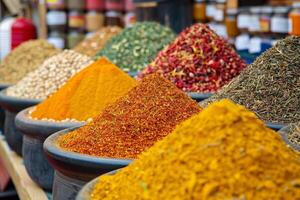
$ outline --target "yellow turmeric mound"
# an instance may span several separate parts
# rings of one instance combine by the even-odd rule
[[[38,105],[35,110],[31,113],[31,117],[35,119],[49,119],[59,121],[71,119],[80,121],[84,121],[99,115],[105,106],[113,102],[126,93],[137,84],[137,82],[105,58],[101,58],[89,66],[88,66],[73,77],[56,92],[47,99]]]
[[[169,200],[178,199],[182,200],[201,199],[225,200],[282,199],[300,199],[300,161],[298,155],[286,146],[277,133],[265,127],[264,123],[257,118],[255,114],[247,110],[243,107],[235,104],[228,100],[223,100],[212,104],[200,113],[182,123],[170,134],[147,151],[140,155],[139,159],[135,161],[127,167],[122,169],[116,174],[111,176],[107,175],[101,177],[95,187],[90,197],[94,200],[121,199],[125,200],[146,199],[156,200],[160,199]]]

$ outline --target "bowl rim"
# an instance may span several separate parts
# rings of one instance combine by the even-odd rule
[[[6,94],[7,89],[4,89],[0,91],[0,100],[5,101],[12,101],[12,100],[16,102],[22,102],[39,103],[44,100],[42,99],[38,99],[22,98],[14,96],[10,96]]]
[[[287,126],[287,125],[279,123],[268,122],[264,122],[267,127],[274,130],[278,131]]]
[[[99,165],[109,165],[113,167],[124,167],[131,163],[133,160],[129,159],[117,158],[109,158],[93,156],[69,151],[63,149],[58,147],[58,145],[54,143],[56,142],[58,137],[60,136],[68,133],[81,127],[71,127],[73,128],[68,128],[57,132],[51,135],[44,141],[43,148],[45,153],[53,159],[69,163],[71,164],[80,165],[80,163],[84,163],[84,166],[91,166],[91,167],[95,166],[95,165],[99,167]]]

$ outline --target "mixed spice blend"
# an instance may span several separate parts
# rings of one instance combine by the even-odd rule
[[[167,199],[178,199],[182,200],[199,199],[217,200],[222,199],[240,200],[253,199],[300,199],[300,164],[299,155],[293,151],[283,142],[278,134],[265,126],[263,122],[258,119],[255,114],[228,100],[214,103],[197,115],[180,124],[173,132],[142,154],[128,166],[120,170],[114,175],[105,175],[100,177],[90,196],[91,200],[134,199],[150,199],[154,200]]]
[[[133,72],[139,71],[144,68],[154,59],[158,52],[162,49],[174,39],[175,35],[173,31],[169,28],[165,26],[159,24],[155,22],[144,22],[135,24],[131,27],[125,29],[119,34],[111,39],[95,57],[105,56],[115,64],[123,69],[123,70]]]
[[[225,98],[230,99],[239,104],[243,105],[247,108],[253,111],[263,120],[269,122],[284,124],[299,122],[300,120],[300,111],[299,113],[300,104],[300,37],[292,36],[279,41],[276,45],[268,50],[256,59],[253,64],[249,65],[240,75],[227,85],[220,90],[217,94],[205,101],[201,102],[201,105],[206,106],[215,101]]]
[[[171,83],[158,75],[154,74],[146,77],[138,83],[138,85],[132,89],[126,94],[115,102],[111,104],[103,110],[101,114],[88,124],[74,131],[62,136],[57,140],[60,147],[66,150],[79,153],[102,157],[117,158],[125,158],[134,159],[139,154],[170,133],[174,129],[176,125],[200,111],[199,105],[184,93]]]
[[[48,58],[60,52],[60,50],[56,49],[53,45],[49,43],[45,40],[30,40],[23,43],[11,51],[3,60],[0,64],[0,83],[13,84],[17,82],[23,78],[26,74],[34,70],[38,67]]]
[[[173,82],[176,86],[184,91],[190,92],[209,93],[215,92],[224,85],[228,83],[231,79],[240,74],[240,73],[246,66],[246,64],[239,56],[226,40],[220,37],[206,25],[202,24],[196,24],[186,29],[178,36],[174,42],[160,52],[153,62],[139,74],[139,77],[143,77],[148,74],[158,73]]]

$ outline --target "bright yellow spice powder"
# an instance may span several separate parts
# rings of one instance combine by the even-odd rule
[[[111,176],[105,175],[100,178],[91,195],[91,200],[106,200],[111,199],[134,200],[138,199],[153,200],[187,200],[196,199],[229,200],[300,199],[300,164],[299,155],[287,147],[278,134],[265,126],[254,114],[243,107],[235,104],[228,100],[224,100],[212,104],[206,109],[179,125],[172,133],[145,152],[135,161],[127,167],[122,169],[116,174]]]
[[[137,82],[105,58],[101,58],[81,71],[73,77],[55,93],[47,99],[38,105],[31,115],[32,118],[39,119],[50,119],[59,121],[69,119],[74,119],[80,121],[84,121],[90,118],[97,116],[108,104],[112,103],[120,97],[127,93],[132,88],[136,86]]]

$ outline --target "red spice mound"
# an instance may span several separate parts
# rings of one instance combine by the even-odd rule
[[[139,77],[143,77],[148,74],[156,72],[173,82],[176,86],[184,91],[193,92],[200,92],[202,93],[215,92],[224,85],[228,83],[231,79],[240,74],[241,71],[246,67],[246,63],[242,60],[228,42],[219,36],[206,25],[202,24],[196,24],[186,29],[177,37],[175,41],[159,53],[155,60],[139,74]]]
[[[90,123],[78,129],[59,138],[58,143],[64,149],[75,152],[102,157],[125,158],[135,158],[142,152],[153,145],[157,141],[161,139],[171,132],[176,125],[202,110],[199,105],[167,80],[156,74],[145,77],[139,82],[137,86],[132,89],[124,96],[109,106],[105,108],[103,112]]]

